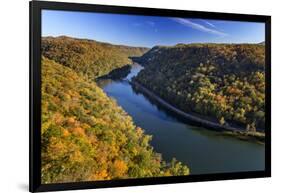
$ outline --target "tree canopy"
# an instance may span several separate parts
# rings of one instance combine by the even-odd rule
[[[132,47],[120,45],[115,45],[107,43],[100,42],[92,40],[82,39],[73,38],[65,36],[61,36],[59,37],[42,37],[42,55],[47,58],[55,61],[59,63],[72,69],[78,73],[91,78],[95,78],[106,74],[115,69],[132,63],[130,57],[137,56],[141,55],[149,49],[141,47]]]
[[[134,124],[131,117],[112,99],[108,97],[95,83],[73,69],[49,59],[42,57],[42,121],[41,136],[42,164],[42,183],[57,183],[85,181],[107,180],[111,179],[132,178],[178,175],[188,175],[189,171],[188,167],[174,160],[170,163],[166,163],[162,160],[161,155],[155,152],[150,144],[151,136],[145,134],[143,129]]]
[[[234,124],[248,130],[254,131],[257,129],[264,131],[265,127],[265,54],[264,45],[250,44],[179,44],[171,47],[165,46],[156,46],[142,56],[134,59],[145,67],[134,80],[146,87],[167,101],[186,112],[195,114],[218,122],[222,124]]]

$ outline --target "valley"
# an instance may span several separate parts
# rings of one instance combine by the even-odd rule
[[[89,181],[134,178],[170,176],[245,171],[259,171],[264,169],[264,146],[263,142],[265,128],[264,123],[264,90],[265,86],[264,73],[264,45],[212,44],[180,44],[173,46],[156,46],[151,49],[143,47],[133,47],[106,43],[93,40],[73,38],[65,36],[58,37],[42,37],[42,177],[43,183],[60,183],[78,181]],[[171,104],[174,108],[216,125],[216,131],[210,130],[209,124],[200,124],[195,120],[185,119],[173,110],[169,109],[164,103]],[[221,128],[239,128],[247,137],[242,139],[221,133]],[[158,96],[159,100],[155,100],[152,95]],[[259,140],[249,140],[253,136]]]

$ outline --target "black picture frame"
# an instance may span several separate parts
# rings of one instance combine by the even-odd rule
[[[67,190],[114,187],[133,186],[159,184],[176,183],[221,180],[252,178],[271,177],[271,16],[225,13],[177,10],[133,7],[99,5],[55,2],[37,1],[31,1],[30,4],[30,116],[30,153],[30,163],[29,192]],[[133,179],[112,180],[106,181],[84,182],[79,182],[55,184],[41,184],[41,153],[40,149],[41,143],[41,136],[40,132],[41,124],[41,41],[41,9],[54,10],[59,10],[78,11],[89,12],[112,13],[155,16],[188,17],[206,19],[218,19],[236,21],[261,22],[265,22],[265,60],[266,64],[265,71],[266,85],[265,96],[265,118],[266,122],[265,153],[265,171],[257,171],[226,173],[210,174],[183,176],[160,177]]]

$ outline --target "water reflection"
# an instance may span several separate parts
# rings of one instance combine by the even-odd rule
[[[246,141],[242,141],[235,138],[222,136],[219,132],[212,131],[199,127],[193,126],[173,112],[168,110],[162,106],[156,101],[134,88],[126,81],[121,81],[103,80],[98,83],[109,96],[115,99],[120,106],[133,118],[135,124],[143,128],[146,133],[153,136],[151,144],[157,152],[161,153],[164,159],[168,161],[174,157],[189,166],[191,170],[191,174],[200,174],[213,173],[230,172],[245,171],[264,170],[264,153],[265,149],[263,145]],[[127,79],[130,79],[138,73],[142,68],[138,65],[134,65]]]

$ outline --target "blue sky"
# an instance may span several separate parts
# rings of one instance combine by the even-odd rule
[[[79,38],[85,38],[115,44],[120,44],[132,46],[139,46],[152,47],[156,45],[174,45],[178,43],[258,43],[264,41],[265,35],[265,27],[264,23],[245,22],[200,19],[184,18],[158,17],[152,16],[144,16],[117,14],[94,13],[65,11],[43,10],[42,13],[42,36],[57,36],[64,35]]]

